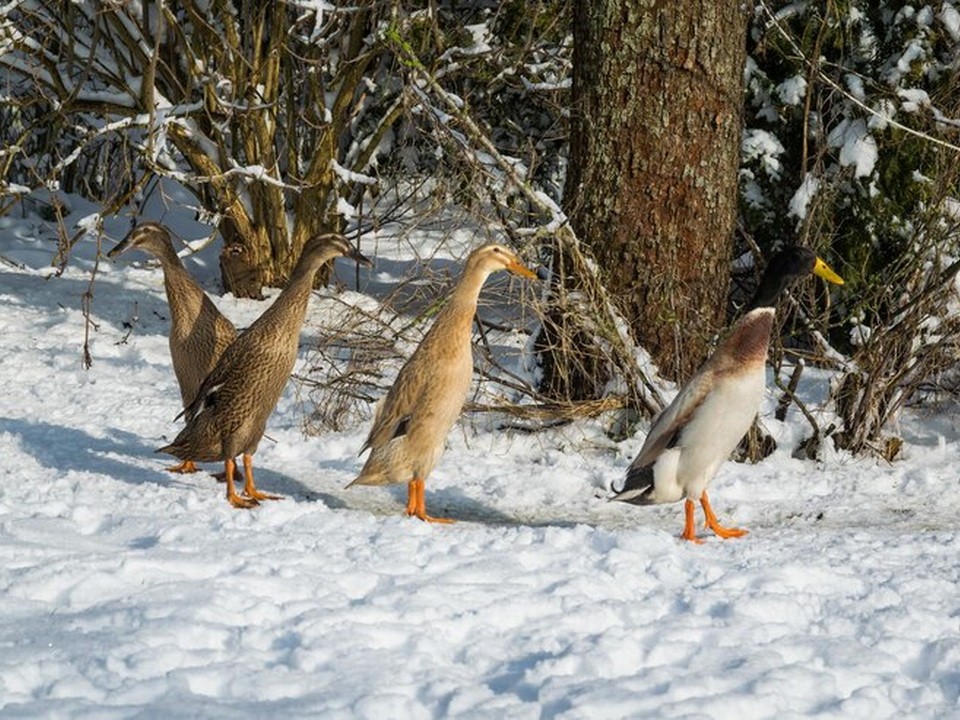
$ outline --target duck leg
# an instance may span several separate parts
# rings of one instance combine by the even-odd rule
[[[413,479],[408,482],[408,499],[406,509],[406,514],[409,516],[414,516],[417,511],[417,485],[419,481],[417,479]]]
[[[190,474],[198,472],[198,468],[192,460],[186,460],[177,465],[165,468],[167,472],[182,474]]]
[[[693,501],[688,498],[685,502],[685,523],[684,530],[680,537],[685,540],[700,544],[705,541],[697,537],[695,527],[695,506]]]
[[[235,462],[233,458],[228,458],[225,462],[225,476],[227,487],[227,499],[233,507],[244,509],[249,509],[254,507],[259,504],[256,499],[249,497],[242,497],[235,492],[234,477],[236,466]]]
[[[243,458],[244,472],[245,476],[244,495],[249,498],[255,501],[266,500],[278,500],[283,499],[283,496],[264,493],[257,490],[254,483],[252,455],[244,453]]]
[[[749,531],[738,528],[728,528],[720,525],[712,509],[706,492],[704,490],[700,500],[704,513],[706,521],[706,525],[718,536],[724,539],[745,536]],[[692,501],[688,500],[688,502],[692,508]]]
[[[408,493],[407,514],[418,518],[423,521],[428,522],[448,524],[454,523],[456,521],[446,518],[437,518],[427,515],[425,504],[425,480],[416,477],[408,483]]]

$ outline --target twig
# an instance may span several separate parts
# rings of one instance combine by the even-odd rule
[[[807,65],[813,69],[819,79],[869,114],[880,119],[885,123],[897,128],[907,133],[954,151],[960,153],[960,147],[954,144],[910,127],[874,109],[845,89],[826,74],[818,68],[814,68],[814,64],[799,47],[790,33],[785,29],[764,0],[758,0],[761,6],[773,25],[790,45],[799,58]],[[949,118],[942,121],[948,124],[952,124]]]
[[[518,174],[516,165],[503,156],[486,134],[473,120],[456,97],[447,92],[427,70],[411,47],[395,29],[388,29],[385,38],[421,85],[414,84],[413,91],[439,127],[450,131],[442,116],[448,113],[465,129],[467,137],[478,146],[510,183],[536,210],[550,219],[549,223],[536,231],[535,238],[551,235],[559,241],[574,264],[574,270],[591,305],[600,315],[595,329],[612,348],[614,362],[631,389],[631,394],[642,410],[652,415],[666,405],[657,389],[637,365],[632,349],[635,345],[628,335],[627,323],[620,321],[615,304],[608,295],[598,274],[596,266],[587,256],[566,216],[556,203],[545,194],[534,189],[526,179]],[[459,145],[475,165],[484,166],[471,146],[461,141]],[[440,101],[444,108],[443,113],[430,105],[424,88],[429,89]]]
[[[123,345],[127,344],[129,338],[139,320],[138,309],[138,305],[137,301],[134,301],[133,313],[129,319],[123,322],[123,327],[125,327],[126,331],[122,338],[114,343],[116,345]]]

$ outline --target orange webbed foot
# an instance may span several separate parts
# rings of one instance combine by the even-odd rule
[[[718,524],[713,526],[708,526],[717,536],[723,539],[727,539],[741,537],[749,533],[747,530],[739,528],[726,528]]]
[[[242,509],[251,509],[259,504],[257,500],[251,497],[245,497],[238,495],[235,491],[234,477],[235,471],[235,462],[232,458],[228,458],[225,462],[225,479],[227,487],[226,492],[227,501],[235,508]]]
[[[248,497],[235,494],[231,495],[228,494],[227,499],[232,506],[239,509],[251,509],[259,505],[259,501],[251,497]]]
[[[432,517],[426,513],[425,500],[425,480],[415,478],[408,483],[408,492],[407,515],[415,517],[425,522],[441,524],[454,524],[454,520],[446,518]]]
[[[242,495],[255,501],[270,500],[280,500],[284,499],[284,496],[261,492],[255,488],[245,488]]]
[[[739,528],[730,528],[720,525],[712,509],[705,491],[701,497],[700,501],[705,515],[706,526],[722,539],[727,539],[741,537],[749,533],[747,530]]]
[[[196,465],[192,460],[186,460],[177,465],[165,468],[167,472],[179,474],[190,474],[198,472],[199,470]]]
[[[252,456],[248,454],[243,454],[243,460],[245,479],[245,483],[243,491],[243,496],[255,502],[266,500],[278,500],[283,499],[283,496],[266,493],[260,491],[256,488],[254,480]]]

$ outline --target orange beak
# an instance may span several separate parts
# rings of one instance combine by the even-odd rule
[[[537,274],[519,262],[518,260],[514,259],[506,267],[507,271],[515,275],[529,279],[537,279]]]

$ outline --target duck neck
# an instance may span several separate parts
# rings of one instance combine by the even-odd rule
[[[468,315],[472,318],[476,310],[480,292],[491,271],[480,268],[467,268],[458,282],[442,313],[446,315]]]
[[[183,265],[172,246],[163,245],[155,254],[161,264],[164,276],[164,284],[168,302],[174,334],[179,333],[181,328],[188,328],[181,331],[189,333],[193,322],[200,313],[204,297],[203,291]]]
[[[180,258],[174,249],[172,244],[168,240],[165,242],[155,242],[148,246],[150,251],[160,262],[164,272],[177,269],[184,270],[183,265]]]
[[[472,322],[475,314],[480,291],[490,272],[481,269],[467,267],[443,308],[437,317],[430,332],[450,339],[452,345],[459,347],[462,341],[469,345],[469,338],[472,332]],[[454,336],[461,340],[453,340]],[[462,336],[466,336],[465,342]]]
[[[744,314],[759,308],[775,308],[778,299],[790,280],[779,274],[776,275],[764,274],[755,294],[747,305],[744,310]]]
[[[723,350],[718,349],[713,356],[729,357],[736,366],[747,364],[765,363],[772,331],[775,311],[772,307],[761,307],[749,311],[736,323],[722,344]]]
[[[287,324],[298,328],[304,320],[316,273],[324,263],[333,258],[335,255],[325,253],[320,255],[313,255],[309,257],[301,257],[294,269],[287,284],[270,308],[264,312],[264,317],[271,318],[276,322]]]

